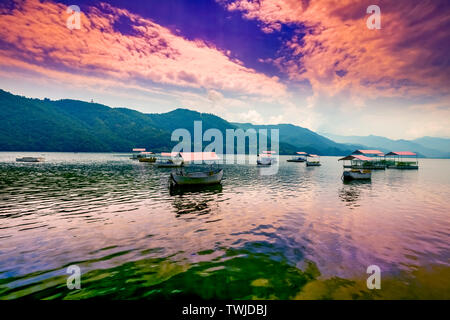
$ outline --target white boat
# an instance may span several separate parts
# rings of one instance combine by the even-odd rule
[[[298,156],[295,156],[290,159],[287,160],[287,162],[306,162],[307,158],[306,160],[307,153],[305,152],[296,152]]]
[[[218,170],[204,171],[200,172],[180,173],[172,172],[171,177],[174,183],[181,186],[188,185],[211,185],[220,183],[223,177],[223,169],[216,169]]]
[[[180,154],[178,153],[161,153],[161,157],[156,163],[157,168],[174,168],[181,167],[184,163]]]
[[[171,185],[184,186],[189,186],[210,185],[219,184],[223,177],[223,169],[212,169],[196,172],[185,172],[182,166],[182,168],[176,172],[172,172],[170,176]],[[181,152],[179,154],[183,160],[183,163],[187,163],[191,162],[198,163],[209,162],[213,162],[219,160],[219,159],[215,152],[196,152],[190,153]]]
[[[320,159],[321,158],[317,155],[313,154],[308,154],[306,157],[306,166],[321,166]],[[313,160],[308,160],[308,157],[313,158]]]
[[[20,158],[16,158],[16,161],[19,162],[44,162],[45,160],[45,158],[41,157],[24,157]]]
[[[276,152],[274,151],[263,151],[263,153],[262,155],[258,155],[257,164],[257,165],[264,166],[268,166],[272,165],[276,163],[276,159],[270,156]]]
[[[367,180],[371,179],[371,171],[369,170],[364,170],[352,169],[354,170],[344,171],[343,174],[343,180]]]

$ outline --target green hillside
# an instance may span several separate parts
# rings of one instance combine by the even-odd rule
[[[143,147],[155,152],[168,151],[177,143],[170,140],[172,131],[178,128],[184,128],[190,131],[193,139],[194,121],[202,121],[203,132],[211,128],[217,128],[226,137],[225,129],[234,129],[241,128],[245,130],[251,128],[280,129],[280,146],[279,150],[281,154],[293,154],[297,151],[303,151],[325,155],[342,155],[351,152],[351,146],[336,143],[307,129],[288,124],[265,126],[256,126],[249,124],[241,124],[231,123],[217,116],[184,109],[177,109],[168,113],[156,114],[145,114],[134,110],[123,108],[111,108],[104,105],[74,100],[61,100],[57,101],[34,99],[19,96],[0,90],[0,151],[40,151],[79,152],[128,152],[135,147]],[[205,147],[210,142],[204,142]]]

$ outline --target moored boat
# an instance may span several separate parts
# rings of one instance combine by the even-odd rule
[[[181,186],[186,185],[209,185],[216,184],[220,183],[223,177],[223,169],[215,169],[217,170],[204,171],[200,172],[180,173],[172,172],[171,177],[174,183]]]
[[[390,157],[394,158],[390,162],[387,167],[389,169],[402,169],[409,170],[413,169],[417,170],[419,167],[417,154],[413,152],[407,151],[393,151],[386,154],[386,157]],[[415,157],[415,161],[408,161],[404,160],[405,156],[407,160],[410,157]]]
[[[275,164],[276,160],[275,158],[270,155],[275,154],[275,151],[263,151],[262,155],[258,155],[257,161],[257,165],[262,166],[269,166]]]
[[[287,160],[287,162],[306,162],[307,158],[306,160],[307,153],[305,152],[296,152],[298,156],[295,156],[290,159]]]
[[[141,152],[138,159],[140,163],[141,162],[154,163],[156,162],[156,158],[157,157],[153,156],[153,152]]]
[[[184,166],[179,170],[175,171],[171,173],[170,178],[170,182],[171,186],[189,186],[210,185],[219,184],[223,177],[223,169],[214,169],[211,167],[207,170],[198,171],[190,172],[185,172]],[[213,162],[219,160],[219,159],[215,152],[202,152],[186,153],[182,152],[178,154],[182,157],[184,163],[195,162],[193,163]]]
[[[161,157],[156,163],[157,168],[174,168],[181,167],[184,163],[180,154],[178,153],[161,153]]]
[[[352,169],[353,170],[345,171],[343,173],[342,178],[347,181],[350,180],[367,180],[371,179],[371,172],[370,170],[366,170]]]
[[[306,166],[321,166],[320,159],[321,158],[317,155],[313,154],[308,154],[306,157]],[[308,160],[308,158],[312,158],[312,160]]]

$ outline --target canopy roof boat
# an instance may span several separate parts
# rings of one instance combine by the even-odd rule
[[[151,155],[155,154],[152,152],[146,152],[144,151],[139,154],[141,156],[138,158],[139,162],[145,162],[152,163],[156,162],[156,157]]]
[[[373,153],[378,150],[356,150],[359,151],[365,151],[360,153],[355,153],[356,151],[350,155],[343,158],[339,159],[339,161],[344,161],[344,168],[358,169],[362,169],[383,170],[386,168],[386,164],[385,160],[381,160],[381,157],[384,157],[384,153]],[[375,154],[375,158],[369,157],[363,154],[370,154],[374,155]],[[345,161],[350,161],[350,164],[347,164]]]
[[[307,153],[305,152],[297,152],[295,153],[299,156],[294,156],[290,159],[287,160],[287,162],[304,162],[308,159],[306,159]]]
[[[19,162],[44,162],[45,160],[45,158],[41,157],[24,157],[20,158],[16,158],[16,161]]]
[[[418,169],[418,157],[416,153],[409,151],[393,151],[386,154],[386,157],[393,159],[391,160],[387,160],[388,165],[387,166],[390,170],[391,168],[398,169]],[[408,157],[415,157],[415,161],[406,161],[403,159],[405,156],[408,160]]]
[[[346,170],[343,172],[342,179],[345,180],[366,180],[371,179],[371,171],[367,169],[364,169],[364,170],[352,168],[351,170]],[[355,161],[366,162],[373,161],[371,160],[373,159],[363,155],[350,155],[337,160],[340,161],[344,161],[344,169],[345,167],[345,162],[346,160]]]
[[[172,172],[170,177],[171,181],[171,185],[185,186],[211,185],[220,183],[223,177],[223,169],[213,169],[212,167],[207,170],[192,172],[185,172],[183,166],[176,172]],[[199,162],[212,163],[215,161],[219,160],[219,158],[215,152],[188,152],[190,153],[181,152],[180,155],[184,162]]]
[[[269,166],[275,163],[276,161],[277,160],[270,155],[277,153],[274,151],[263,151],[261,155],[258,155],[257,164],[258,165],[265,166]]]
[[[320,156],[313,154],[307,154],[306,157],[306,166],[321,166],[320,160]],[[313,158],[310,160],[308,160],[308,158]]]
[[[161,153],[161,158],[156,162],[156,166],[159,168],[172,168],[181,167],[184,163],[184,162],[180,154],[181,153],[174,152],[170,153]]]

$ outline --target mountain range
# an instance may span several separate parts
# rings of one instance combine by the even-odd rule
[[[194,121],[201,120],[203,132],[212,127],[222,131],[224,138],[226,129],[279,129],[279,154],[295,154],[296,150],[323,155],[345,155],[358,148],[373,147],[387,151],[388,149],[417,151],[424,156],[449,157],[448,139],[443,139],[426,137],[412,141],[401,140],[406,144],[390,144],[393,140],[381,137],[374,137],[379,139],[368,139],[326,135],[321,135],[308,129],[290,124],[268,125],[255,125],[248,123],[232,123],[212,114],[198,112],[186,109],[177,109],[166,113],[156,114],[147,114],[125,108],[113,108],[100,104],[68,99],[54,101],[47,99],[34,99],[15,95],[0,89],[0,151],[48,151],[71,152],[130,152],[133,147],[143,147],[154,152],[169,151],[177,142],[171,141],[171,134],[175,129],[186,128],[193,137]]]
[[[384,152],[395,151],[412,151],[417,152],[420,156],[442,158],[450,158],[450,139],[431,137],[424,137],[412,140],[405,140],[403,139],[395,140],[384,137],[372,135],[366,136],[345,136],[326,133],[321,134],[339,143],[355,145],[369,149],[377,149]]]

